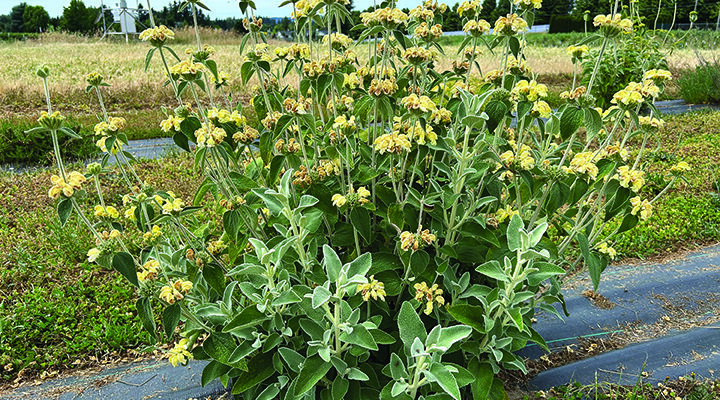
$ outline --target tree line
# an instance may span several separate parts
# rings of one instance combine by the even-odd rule
[[[60,17],[50,17],[44,7],[29,5],[23,2],[13,7],[9,14],[0,15],[0,32],[34,33],[58,30],[76,33],[91,34],[102,28],[102,23],[99,17],[100,7],[87,6],[82,0],[71,0]],[[688,23],[691,11],[697,11],[697,23],[715,23],[720,9],[720,0],[638,0],[637,5],[645,19],[645,23],[651,26],[656,22],[668,24],[673,21],[674,13],[676,23]],[[591,16],[610,13],[615,0],[544,0],[542,8],[536,12],[535,24],[548,24],[552,16],[572,16],[581,20],[586,11]],[[180,1],[176,0],[159,10],[153,9],[153,15],[157,24],[178,28],[192,24],[192,14],[189,6],[178,12]],[[199,9],[198,23],[202,26],[236,31],[241,34],[244,30],[241,18],[212,19]],[[510,0],[484,0],[481,17],[491,22],[510,11]],[[444,31],[456,31],[462,29],[462,18],[457,14],[458,2],[448,9],[443,26]],[[293,21],[288,18],[264,20],[264,29],[271,32],[292,30]],[[351,12],[352,20],[344,23],[343,30],[347,32],[353,26],[359,24],[361,12],[372,10],[354,10],[351,3]],[[149,26],[149,12],[140,6],[139,20],[144,26]],[[105,17],[108,23],[112,22],[112,15],[107,10]]]

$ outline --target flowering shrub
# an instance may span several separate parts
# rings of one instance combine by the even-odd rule
[[[299,42],[272,50],[265,42],[251,1],[239,1],[250,33],[243,39],[242,82],[254,84],[249,111],[226,92],[227,77],[212,59],[213,49],[200,43],[181,60],[168,46],[174,35],[164,27],[152,28],[141,36],[152,45],[145,63],[158,53],[179,104],[160,124],[181,148],[194,153],[196,168],[206,174],[192,205],[144,183],[133,170],[120,121],[106,114],[102,98],[102,76],[89,75],[89,90],[96,92],[103,118],[97,130],[105,158],[82,174],[66,171],[58,153],[59,176],[54,178],[50,195],[57,198],[61,222],[75,211],[97,238],[87,257],[120,272],[139,292],[137,307],[145,328],[156,336],[160,320],[167,341],[183,336],[168,355],[173,366],[192,358],[210,360],[201,382],[234,380],[233,393],[248,399],[293,398],[479,398],[503,393],[503,384],[494,376],[503,368],[525,371],[524,361],[513,353],[531,341],[548,348],[531,324],[536,307],[557,314],[552,304],[562,302],[561,276],[583,260],[595,286],[613,256],[612,235],[628,230],[651,215],[653,199],[640,197],[645,175],[639,168],[648,138],[662,127],[656,113],[639,118],[640,106],[651,106],[669,76],[657,70],[615,94],[612,107],[599,110],[583,85],[564,93],[567,103],[554,112],[543,99],[548,89],[535,81],[525,61],[521,35],[531,24],[539,1],[525,1],[495,23],[495,36],[484,35],[491,24],[478,18],[480,1],[464,2],[460,7],[468,33],[450,70],[434,68],[444,49],[437,44],[445,7],[429,0],[407,14],[390,7],[363,14],[358,43],[334,29],[349,15],[344,0],[300,1],[293,3]],[[129,189],[121,208],[105,204],[99,181],[112,154]],[[497,70],[485,72],[481,85],[469,85],[481,47],[500,50],[503,55]],[[92,223],[78,206],[74,197],[94,183],[99,201]],[[610,15],[600,35],[623,35],[629,24]],[[203,223],[192,214],[209,201],[221,224]],[[54,139],[63,129],[60,117],[52,114],[39,120]],[[304,40],[321,23],[330,34],[320,43]],[[130,243],[129,230],[142,231],[142,242]],[[681,166],[668,172],[674,182],[683,171]],[[576,62],[586,51],[581,48],[570,53]],[[40,70],[46,88],[49,71]],[[185,2],[195,13],[198,1]],[[257,125],[245,116],[255,112]]]

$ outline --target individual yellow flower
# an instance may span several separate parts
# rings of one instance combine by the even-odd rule
[[[643,76],[643,80],[652,80],[656,82],[661,82],[673,79],[672,78],[672,74],[669,71],[661,69],[653,69],[645,72]]]
[[[180,124],[184,120],[175,116],[171,116],[166,119],[162,121],[161,120],[160,127],[163,132],[170,132],[168,131],[173,130],[176,132],[180,132]]]
[[[51,183],[53,184],[48,193],[49,197],[55,200],[61,195],[68,197],[72,197],[75,192],[81,190],[83,184],[87,181],[84,175],[77,171],[72,171],[67,177],[67,181],[65,181],[60,177],[54,174],[51,178]]]
[[[171,364],[175,367],[181,364],[185,364],[188,360],[193,358],[193,356],[188,350],[188,339],[183,338],[169,351],[168,355],[168,359]]]
[[[135,212],[136,208],[136,206],[132,206],[124,212],[124,217],[129,220],[135,222],[136,220]]]
[[[164,25],[160,25],[155,27],[146,29],[139,35],[139,39],[143,41],[149,41],[153,46],[157,47],[161,47],[166,41],[170,39],[174,39],[174,32],[169,29]]]
[[[162,236],[162,232],[163,233],[161,229],[158,225],[154,225],[150,231],[143,234],[143,239],[146,241],[153,241],[158,239]]]
[[[596,178],[599,171],[597,167],[594,163],[594,152],[582,152],[576,154],[573,158],[571,162],[569,167],[562,167],[567,172],[573,172],[581,174],[586,174],[592,178],[592,180]]]
[[[407,135],[393,132],[379,136],[374,143],[374,148],[382,154],[386,152],[400,154],[404,151],[408,151],[411,147],[411,143]]]
[[[524,10],[536,9],[540,9],[542,6],[542,0],[513,0],[514,4]]]
[[[92,248],[87,252],[88,262],[95,262],[100,255],[101,255],[101,251],[97,248]]]
[[[595,16],[593,23],[595,27],[599,27],[600,32],[604,37],[613,38],[622,33],[631,33],[634,25],[630,19],[624,18],[619,14],[609,15],[601,15],[603,14]]]
[[[428,287],[426,282],[420,282],[422,283],[417,283],[413,286],[416,290],[415,300],[426,303],[426,306],[424,312],[427,315],[431,314],[433,310],[433,304],[436,303],[440,306],[445,305],[445,300],[442,295],[444,290],[438,288],[438,284],[433,284],[433,287]]]
[[[170,304],[174,304],[175,302],[184,298],[182,294],[172,286],[163,286],[160,291],[159,298],[164,301]]]
[[[534,116],[541,118],[549,118],[552,110],[548,103],[542,100],[541,100],[534,103],[531,111]]]
[[[605,242],[598,244],[597,250],[601,253],[607,255],[609,258],[614,260],[617,254],[616,250],[611,247]]]
[[[371,192],[368,190],[363,186],[362,186],[358,188],[357,193],[361,199],[362,198],[365,199],[371,196]]]
[[[685,161],[681,161],[675,165],[671,168],[671,171],[676,172],[685,172],[690,170],[691,169],[690,165],[686,162]]]
[[[463,27],[463,31],[475,37],[479,37],[486,33],[490,31],[490,25],[487,21],[483,20],[474,20],[470,19]]]
[[[334,194],[331,199],[333,203],[333,205],[339,208],[340,207],[344,206],[347,202],[347,198],[344,196],[340,194]]]
[[[405,231],[400,234],[401,249],[405,251],[415,251],[419,250],[423,246],[432,244],[436,239],[436,235],[432,234],[428,229],[423,230],[421,225],[419,227],[417,233],[413,233]]]
[[[480,0],[474,0],[470,1],[463,1],[458,7],[457,12],[461,17],[474,18],[476,14],[482,10],[482,6]]]
[[[368,283],[364,284],[358,284],[357,291],[361,293],[363,300],[367,302],[371,297],[375,300],[385,301],[385,296],[387,295],[384,289],[384,283],[379,281],[374,278],[374,275],[371,275]]]
[[[519,215],[519,212],[517,210],[513,210],[511,206],[507,205],[505,208],[501,208],[496,211],[495,214],[495,219],[496,219],[498,223],[503,223],[506,219],[510,219],[515,215]]]
[[[633,215],[639,215],[640,220],[644,221],[648,219],[652,214],[653,209],[651,203],[647,200],[643,200],[638,196],[637,196],[630,199],[631,204],[632,208],[631,213]]]
[[[547,85],[537,83],[535,80],[529,81],[525,80],[521,80],[516,84],[511,93],[512,97],[517,100],[524,100],[534,102],[542,98],[547,97],[548,93]]]
[[[645,180],[644,181],[645,172],[643,171],[631,169],[627,166],[622,166],[617,169],[617,174],[613,177],[619,180],[621,186],[627,188],[632,188],[633,191],[637,192],[644,186]]]
[[[572,57],[573,62],[581,60],[589,53],[589,47],[586,45],[574,46],[576,45],[571,45],[566,50],[568,55]]]
[[[641,127],[653,130],[658,129],[662,129],[665,123],[664,120],[653,117],[643,116],[639,116],[639,122]]]
[[[48,114],[46,111],[42,111],[40,116],[37,121],[42,127],[53,130],[59,129],[62,125],[62,124],[65,119],[65,117],[61,115],[58,111],[53,112],[52,114]]]
[[[161,268],[160,263],[156,260],[149,260],[144,263],[137,275],[140,282],[144,282],[150,280],[152,280],[156,278]]]
[[[498,18],[495,24],[493,33],[497,35],[505,35],[510,36],[527,31],[528,25],[526,21],[515,13],[502,17]]]
[[[180,62],[174,65],[170,69],[170,74],[177,78],[181,77],[189,81],[195,80],[199,78],[201,72],[205,72],[205,66],[201,63],[194,62],[189,59]]]

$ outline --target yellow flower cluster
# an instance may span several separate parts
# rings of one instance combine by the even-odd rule
[[[576,154],[573,158],[571,162],[569,167],[563,167],[563,170],[568,173],[573,172],[580,174],[586,174],[593,179],[597,178],[598,169],[594,162],[595,162],[594,152],[582,152]]]
[[[233,135],[233,141],[246,144],[254,142],[259,136],[259,131],[249,125],[245,125],[242,130],[240,130]]]
[[[527,22],[523,19],[514,13],[508,15],[504,17],[499,17],[495,24],[493,33],[497,35],[506,35],[510,36],[527,31],[528,27]]]
[[[651,204],[648,200],[643,200],[638,196],[637,196],[630,199],[631,204],[632,208],[631,213],[633,215],[639,215],[640,220],[644,221],[648,219],[652,214],[653,208]]]
[[[286,146],[284,139],[280,139],[275,143],[275,147],[277,151],[283,154],[290,153],[296,153],[301,150],[301,146],[294,138],[290,138]]]
[[[349,119],[344,115],[340,115],[336,117],[332,125],[333,129],[339,130],[342,132],[346,132],[348,133],[353,131],[357,128],[355,117],[353,114]]]
[[[519,211],[517,210],[513,210],[511,206],[507,205],[505,208],[501,208],[496,211],[495,214],[495,219],[496,219],[498,223],[503,223],[506,219],[510,219],[515,215],[519,215]]]
[[[405,231],[400,234],[401,249],[405,251],[410,251],[408,250],[416,251],[425,245],[429,245],[433,243],[436,239],[436,235],[432,234],[428,229],[422,229],[422,225],[418,229],[418,233],[413,233]]]
[[[160,121],[160,127],[163,132],[168,132],[173,129],[176,133],[180,131],[180,124],[182,123],[183,119],[173,115],[171,115],[167,119]]]
[[[548,90],[546,85],[537,83],[535,80],[529,81],[525,80],[521,80],[516,84],[511,93],[511,96],[516,100],[524,100],[534,102],[542,98],[545,98],[548,94]]]
[[[95,135],[109,135],[121,131],[125,128],[126,122],[125,118],[119,117],[109,117],[108,122],[102,121],[94,126],[94,131]]]
[[[193,80],[198,79],[200,73],[205,71],[205,66],[200,63],[194,62],[188,59],[180,62],[174,65],[170,69],[170,73],[175,77],[182,77],[187,80]]]
[[[58,111],[56,111],[49,115],[47,111],[42,111],[40,116],[37,121],[42,127],[53,130],[59,129],[62,125],[62,124],[65,119],[65,117],[61,115]]]
[[[672,79],[672,75],[669,71],[661,69],[653,69],[645,72],[643,76],[643,80],[652,80],[656,82],[660,82],[670,80]]]
[[[644,116],[640,116],[639,119],[640,126],[642,127],[654,129],[662,129],[664,126],[665,122],[664,120],[653,117]]]
[[[429,119],[431,123],[438,125],[447,125],[451,123],[452,119],[452,113],[448,109],[442,108],[437,108],[432,111],[430,119]]]
[[[676,172],[685,172],[690,170],[691,169],[690,165],[686,162],[685,161],[681,161],[675,165],[671,168],[671,171]]]
[[[188,359],[192,359],[193,355],[188,351],[188,339],[183,338],[169,351],[168,356],[168,361],[175,367],[178,365],[186,363]]]
[[[470,1],[464,1],[458,6],[457,13],[462,17],[474,18],[477,13],[479,13],[482,7],[480,0],[474,0]]]
[[[171,198],[167,198],[157,195],[154,197],[155,201],[159,204],[162,209],[163,214],[168,214],[178,213],[182,211],[185,205],[183,200],[175,196],[173,192],[166,192]]]
[[[346,195],[334,194],[331,199],[334,206],[338,207],[338,208],[348,204],[351,208],[357,205],[361,205],[369,202],[368,198],[371,196],[371,192],[361,185],[356,192],[352,187]]]
[[[542,6],[542,0],[514,0],[514,4],[520,8],[524,10],[535,9],[540,9]]]
[[[430,28],[426,22],[422,22],[419,26],[415,28],[414,33],[415,37],[420,38],[427,42],[435,41],[440,38],[443,34],[442,28],[440,24],[436,24],[431,27]]]
[[[255,45],[252,49],[247,52],[242,61],[251,61],[255,62],[260,61],[272,62],[272,58],[269,54],[269,45],[264,43],[260,43]]]
[[[149,280],[152,280],[156,278],[161,268],[160,263],[156,260],[149,260],[144,263],[137,274],[138,279],[141,283]]]
[[[383,8],[370,12],[364,12],[360,15],[363,25],[370,27],[381,25],[389,29],[393,29],[399,25],[407,23],[408,15],[396,8]]]
[[[103,76],[97,72],[91,72],[86,75],[86,79],[87,83],[91,86],[99,86],[101,85],[103,80]]]
[[[569,91],[565,91],[561,92],[560,97],[564,99],[575,100],[579,99],[580,98],[586,94],[587,89],[583,86],[580,86],[571,92]],[[602,115],[603,114],[603,110],[601,109],[597,109],[598,113]]]
[[[120,215],[117,209],[113,206],[108,206],[104,207],[100,205],[96,205],[94,208],[94,215],[99,218],[118,219]]]
[[[632,169],[628,166],[622,166],[617,169],[617,174],[613,177],[618,180],[621,186],[627,188],[632,188],[633,191],[637,192],[644,186],[645,182],[644,176],[646,175],[644,171]]]
[[[417,283],[413,286],[416,290],[415,300],[421,302],[426,302],[424,313],[427,315],[431,314],[433,310],[433,304],[436,303],[440,306],[445,305],[445,300],[442,295],[444,290],[438,288],[438,284],[433,284],[432,288],[427,286],[426,282],[420,282],[422,283]]]
[[[517,147],[513,141],[509,141],[514,150],[509,150],[500,155],[500,159],[505,165],[510,166],[515,162],[519,168],[523,170],[529,170],[535,167],[536,162],[532,155],[532,151],[530,147],[524,144],[520,145],[520,150],[518,151]]]
[[[52,199],[57,199],[61,194],[66,197],[72,197],[75,192],[82,189],[82,184],[87,180],[80,172],[74,171],[67,176],[67,182],[57,175],[53,175],[50,182],[54,185],[49,189],[48,196]]]
[[[541,100],[534,103],[531,111],[535,117],[544,118],[548,118],[552,112],[552,110],[548,103],[542,100]]]
[[[576,45],[572,45],[567,48],[567,54],[573,58],[573,61],[577,60],[581,60],[583,58],[587,55],[589,51],[589,47],[586,45],[574,46]]]
[[[364,284],[358,284],[357,291],[361,293],[363,300],[367,302],[371,297],[375,300],[385,301],[385,296],[387,295],[384,289],[384,283],[379,281],[374,278],[374,275],[371,275],[368,283]]]
[[[601,243],[597,246],[598,253],[599,252],[606,255],[611,259],[615,259],[617,253],[615,249],[611,247],[605,242]]]
[[[422,5],[419,5],[409,11],[409,17],[414,18],[420,20],[430,20],[434,19],[434,14],[433,10],[427,8]]]
[[[321,0],[299,0],[295,5],[295,10],[291,14],[292,18],[296,19],[308,16],[313,9],[323,1]]]
[[[143,237],[144,241],[149,242],[154,241],[158,239],[162,236],[163,233],[161,229],[158,225],[153,225],[152,229],[148,232],[144,232]]]
[[[303,96],[299,96],[297,100],[291,97],[287,98],[283,101],[283,106],[286,112],[297,115],[301,114],[305,114],[312,109],[313,102],[311,98],[304,98]]]
[[[220,144],[225,139],[226,135],[225,130],[219,127],[215,127],[211,122],[209,125],[205,125],[198,129],[194,133],[196,138],[196,142],[199,147],[206,147],[210,148]]]
[[[643,83],[631,82],[623,89],[614,94],[611,102],[614,104],[621,104],[631,108],[642,103],[644,99],[649,97],[656,98],[660,93],[660,88],[651,80],[645,80]]]
[[[173,304],[177,301],[183,299],[186,294],[193,288],[193,283],[189,281],[185,281],[181,279],[177,279],[172,285],[168,285],[161,288],[159,296],[160,299],[170,304]]]
[[[394,77],[389,79],[382,79],[384,80],[372,79],[372,80],[368,89],[368,94],[378,97],[384,94],[389,96],[393,94],[398,90],[398,86]]]
[[[143,41],[148,41],[154,46],[159,47],[163,45],[167,39],[174,39],[174,32],[172,31],[164,25],[160,25],[153,28],[149,28],[145,30],[139,35],[139,39]]]
[[[92,248],[87,252],[87,256],[88,262],[94,262],[99,258],[102,253],[100,249],[96,248]]]
[[[601,15],[596,16],[593,21],[593,25],[599,28],[601,33],[605,36],[611,38],[623,33],[631,33],[633,29],[633,24],[630,19],[624,18],[619,14],[615,14]]]
[[[411,64],[415,65],[419,65],[430,60],[434,59],[434,54],[431,50],[420,47],[408,47],[403,53],[403,58]]]
[[[605,148],[601,150],[597,158],[603,158],[618,155],[623,161],[627,161],[629,154],[628,150],[620,145],[620,141],[616,141],[615,145],[610,145]]]
[[[243,126],[246,122],[246,118],[241,115],[239,111],[235,110],[231,112],[225,109],[219,109],[214,107],[206,111],[207,115],[210,120],[215,123],[228,123],[233,122],[237,127]]]
[[[322,40],[322,43],[326,45],[328,44],[330,40],[332,48],[336,50],[343,51],[351,47],[354,43],[353,39],[341,33],[332,33],[329,35],[325,35]]]
[[[480,20],[476,20],[470,19],[463,27],[463,31],[475,37],[479,37],[490,30],[490,24],[486,21],[482,19]]]
[[[413,93],[401,99],[401,105],[405,107],[409,112],[416,114],[423,114],[437,109],[436,104],[428,97],[424,95],[419,96]]]

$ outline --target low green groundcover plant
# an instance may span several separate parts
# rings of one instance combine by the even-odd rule
[[[716,63],[705,63],[696,67],[694,71],[686,71],[678,81],[680,88],[680,94],[685,102],[696,104],[701,103],[720,103],[720,66]]]
[[[31,127],[22,123],[18,124],[13,120],[0,121],[0,164],[52,164],[54,159],[53,152],[53,144],[51,138],[44,132],[30,133],[25,132]],[[69,123],[67,128],[74,134],[62,136],[59,140],[59,145],[66,157],[75,160],[83,160],[98,154],[91,132],[83,131],[77,124]]]
[[[58,175],[53,177],[49,196],[56,200],[61,223],[75,213],[94,235],[97,245],[88,251],[89,260],[118,270],[138,292],[137,310],[148,333],[177,343],[167,356],[175,366],[191,358],[209,360],[201,381],[235,382],[231,392],[245,399],[378,399],[479,399],[504,395],[503,383],[495,376],[502,368],[525,371],[525,363],[513,353],[531,341],[548,348],[532,326],[536,308],[557,314],[554,304],[563,302],[561,287],[563,273],[584,261],[595,287],[614,252],[611,239],[651,216],[653,204],[689,167],[683,162],[665,171],[668,184],[652,197],[641,196],[646,176],[639,168],[649,138],[662,124],[653,105],[670,73],[651,69],[612,96],[612,106],[599,110],[591,94],[596,75],[563,95],[567,102],[554,112],[544,100],[548,88],[536,82],[525,60],[522,36],[532,24],[539,1],[520,1],[493,25],[479,18],[480,0],[460,4],[466,35],[458,55],[445,55],[438,43],[445,6],[429,0],[406,14],[389,3],[363,15],[357,42],[338,31],[348,14],[345,0],[318,0],[293,3],[297,43],[272,49],[266,44],[252,1],[239,1],[248,33],[241,44],[242,82],[253,85],[251,105],[256,124],[226,88],[228,77],[213,59],[213,48],[198,41],[181,59],[169,46],[174,32],[158,25],[139,35],[152,46],[144,62],[162,62],[178,103],[161,124],[181,148],[194,153],[195,167],[206,174],[192,204],[186,204],[172,193],[143,183],[123,148],[125,119],[108,115],[103,102],[103,76],[88,74],[88,89],[97,94],[102,120],[95,128],[98,146],[106,153],[102,163],[89,165],[84,172],[66,170],[58,148]],[[594,18],[595,33],[585,41],[600,43],[598,60],[618,42],[634,39],[633,20],[616,14]],[[99,186],[111,154],[115,155],[128,190],[121,205],[107,203]],[[485,72],[481,85],[468,85],[482,47],[503,54],[497,70]],[[34,132],[48,132],[53,139],[66,131],[61,114],[52,112],[50,98]],[[99,201],[92,215],[85,215],[75,198],[86,189],[97,189]],[[193,213],[210,200],[217,217],[199,221]],[[570,51],[576,65],[588,56],[581,44]],[[328,30],[321,43],[308,40],[316,28]],[[457,57],[450,68],[439,69],[440,57]],[[37,70],[47,90],[49,69]],[[183,2],[195,15],[200,1]],[[642,106],[651,110],[650,116],[637,115]]]

